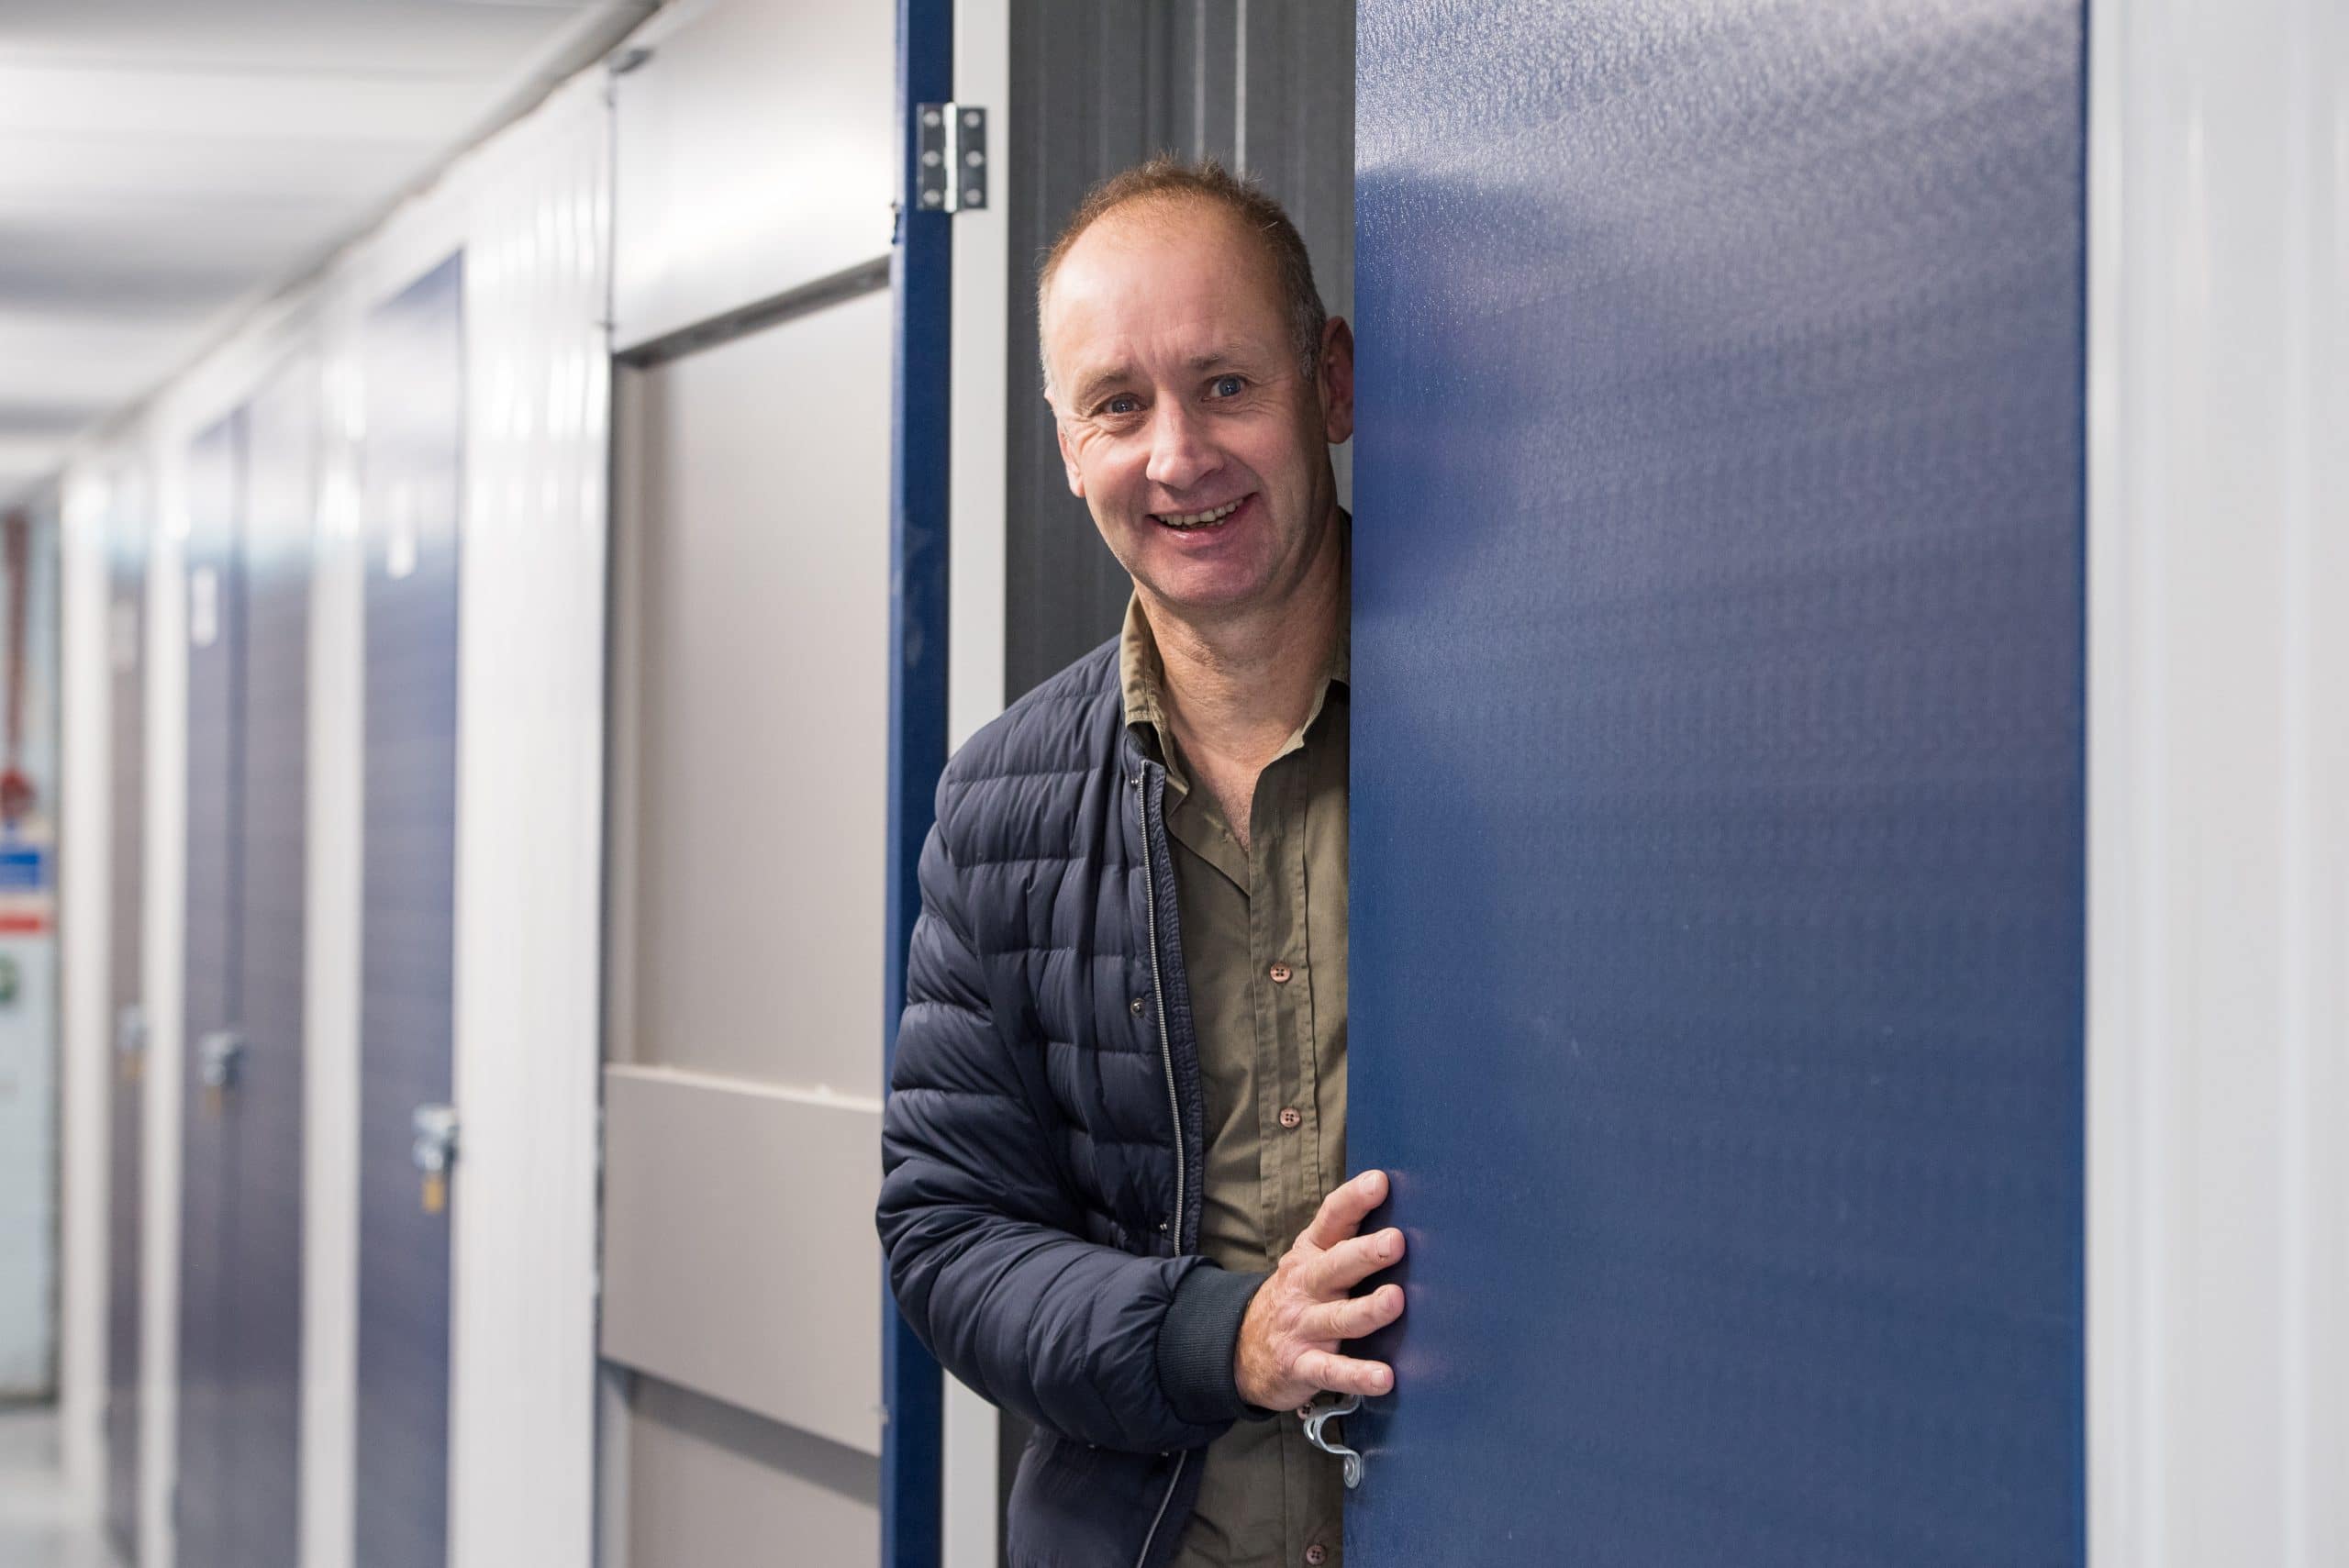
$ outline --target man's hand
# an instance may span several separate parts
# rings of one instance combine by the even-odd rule
[[[1236,1355],[1237,1391],[1252,1405],[1269,1410],[1300,1407],[1322,1390],[1373,1396],[1385,1394],[1393,1386],[1393,1372],[1386,1364],[1337,1354],[1340,1342],[1358,1339],[1397,1319],[1405,1307],[1402,1288],[1391,1283],[1359,1299],[1348,1296],[1350,1290],[1372,1273],[1394,1264],[1404,1254],[1404,1235],[1391,1228],[1364,1238],[1355,1236],[1364,1218],[1387,1196],[1386,1174],[1375,1170],[1362,1173],[1331,1192],[1270,1277],[1251,1300],[1241,1326]]]

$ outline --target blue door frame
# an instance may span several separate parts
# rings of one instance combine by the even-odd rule
[[[914,105],[953,97],[953,0],[898,0],[896,98],[901,150],[897,232],[892,258],[894,376],[891,539],[892,567],[889,801],[885,1001],[885,1073],[894,1063],[908,943],[919,906],[918,856],[934,817],[934,794],[947,751],[947,626],[951,362],[952,216],[918,210]],[[941,1558],[942,1375],[884,1287],[883,1355],[885,1420],[882,1478],[882,1559],[885,1568],[936,1568]]]

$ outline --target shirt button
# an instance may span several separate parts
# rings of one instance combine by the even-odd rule
[[[1304,1560],[1309,1565],[1313,1565],[1317,1568],[1328,1561],[1328,1550],[1321,1544],[1317,1542],[1308,1545],[1304,1553]]]
[[[1295,1107],[1284,1107],[1278,1114],[1279,1124],[1286,1129],[1294,1129],[1301,1125],[1302,1118],[1301,1112]]]
[[[1133,1015],[1139,1017],[1143,1013],[1145,1005],[1143,998],[1137,996],[1130,1001],[1130,1009]]]
[[[1298,1407],[1296,1413],[1300,1419],[1309,1419],[1314,1412],[1314,1407],[1310,1403]]]
[[[1268,970],[1269,977],[1276,984],[1286,984],[1293,976],[1293,970],[1286,964],[1275,963]]]

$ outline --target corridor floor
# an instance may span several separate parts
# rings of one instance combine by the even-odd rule
[[[58,1454],[58,1422],[53,1407],[0,1407],[0,1564],[7,1568],[118,1568],[118,1561],[109,1551],[96,1524],[72,1521],[63,1491]]]

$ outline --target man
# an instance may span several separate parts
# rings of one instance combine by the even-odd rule
[[[1323,1394],[1386,1394],[1393,1372],[1341,1348],[1401,1315],[1400,1286],[1352,1293],[1402,1255],[1400,1231],[1356,1232],[1386,1194],[1383,1173],[1344,1174],[1348,523],[1337,503],[1329,450],[1353,430],[1351,329],[1324,314],[1302,241],[1277,205],[1217,167],[1158,160],[1114,178],[1090,195],[1044,262],[1039,292],[1042,362],[1069,482],[1135,585],[1122,634],[1022,699],[957,753],[940,786],[888,1110],[879,1220],[896,1297],[919,1336],[958,1377],[1038,1424],[1009,1503],[1009,1560],[1019,1568],[1214,1568],[1340,1562],[1339,1463],[1306,1441],[1302,1418]]]

